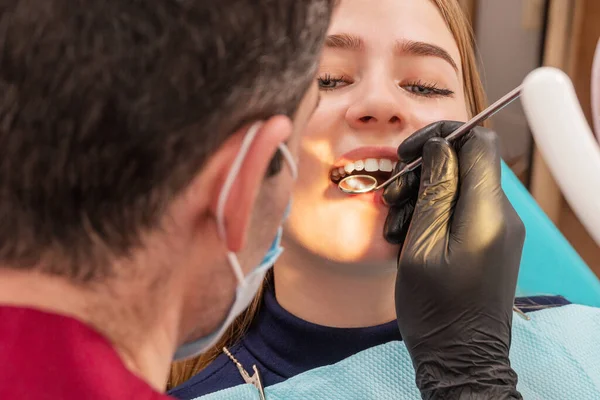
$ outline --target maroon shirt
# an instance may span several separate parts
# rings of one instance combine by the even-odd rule
[[[112,346],[103,336],[84,324],[72,318],[28,308],[0,306],[0,400],[133,400],[168,400],[173,398],[156,391],[141,379],[127,369]]]

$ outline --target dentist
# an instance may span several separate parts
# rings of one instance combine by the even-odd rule
[[[333,5],[331,0],[257,2],[224,0],[216,8],[213,2],[157,0],[153,2],[53,0],[13,0],[0,3],[0,345],[0,399],[103,399],[168,399],[164,392],[172,359],[195,356],[213,343],[255,294],[257,283],[281,252],[279,244],[280,225],[296,174],[295,155],[300,133],[318,101],[315,72]]]

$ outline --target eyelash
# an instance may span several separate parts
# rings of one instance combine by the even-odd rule
[[[409,94],[420,97],[425,97],[429,98],[436,97],[449,97],[455,94],[450,89],[439,88],[436,83],[427,83],[417,80],[417,81],[405,83],[402,86]],[[352,84],[351,80],[344,76],[334,77],[328,74],[318,78],[319,89],[323,91],[330,91],[338,89],[338,87],[323,87],[323,85],[330,84],[337,84],[341,83]],[[424,91],[429,91],[429,93],[417,93],[408,89],[406,89],[411,87]]]
[[[426,83],[419,80],[407,83],[402,86],[409,93],[416,96],[423,97],[451,97],[455,93],[448,89],[438,87],[437,83]],[[420,90],[427,90],[431,93],[416,93],[407,89],[407,87],[414,87]]]
[[[329,74],[324,75],[326,76],[320,77],[318,79],[319,90],[326,91],[331,91],[337,89],[337,87],[324,87],[321,85],[327,84],[336,83],[334,84],[343,83],[351,84],[352,82],[347,78],[345,76],[333,77]]]

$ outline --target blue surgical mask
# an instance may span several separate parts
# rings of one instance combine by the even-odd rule
[[[257,293],[266,274],[276,261],[283,251],[281,244],[282,228],[279,226],[275,239],[260,264],[251,271],[248,275],[244,276],[238,257],[234,252],[227,252],[228,261],[238,281],[235,300],[227,316],[217,329],[210,334],[206,336],[185,344],[178,348],[175,355],[175,360],[180,360],[197,356],[215,345],[230,325],[249,305]],[[224,240],[226,236],[223,214],[225,204],[234,180],[239,172],[242,162],[250,146],[260,127],[260,123],[255,123],[249,130],[243,142],[239,153],[228,175],[219,198],[217,209],[217,222],[220,236]],[[288,164],[294,180],[297,175],[297,167],[287,147],[283,143],[278,146]],[[284,220],[289,213],[290,205],[289,203],[284,214]]]

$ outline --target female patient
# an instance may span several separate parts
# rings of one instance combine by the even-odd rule
[[[484,107],[484,97],[476,65],[469,29],[456,0],[341,0],[331,25],[318,76],[321,93],[320,105],[309,124],[301,146],[299,175],[291,213],[285,227],[285,251],[254,303],[210,354],[175,366],[170,384],[175,397],[189,399],[243,383],[237,363],[250,373],[255,364],[266,387],[314,368],[335,363],[368,348],[400,339],[395,318],[394,293],[398,247],[387,243],[381,235],[388,209],[382,204],[380,193],[349,197],[340,192],[334,183],[348,174],[366,171],[383,179],[393,170],[398,145],[412,133],[434,121],[443,120],[465,121]],[[565,303],[561,298],[538,298],[535,302]]]

